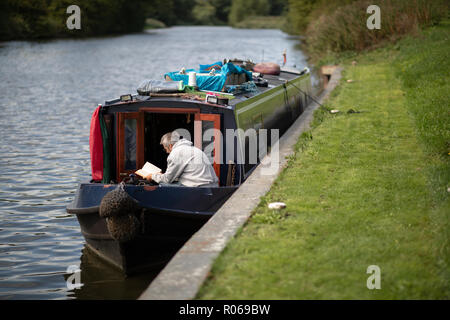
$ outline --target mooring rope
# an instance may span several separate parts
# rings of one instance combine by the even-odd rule
[[[322,104],[315,99],[310,95],[299,88],[294,84],[292,83],[288,83],[290,82],[286,81],[286,84],[289,84],[293,86],[298,89],[301,93],[305,94],[305,96],[307,96],[313,100],[315,102],[321,106],[323,106]]]

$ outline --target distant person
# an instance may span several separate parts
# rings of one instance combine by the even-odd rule
[[[163,135],[160,143],[169,155],[167,159],[167,169],[165,173],[161,173],[149,174],[144,178],[150,181],[152,180],[158,183],[167,184],[177,184],[189,187],[218,187],[218,179],[212,166],[205,153],[201,150],[193,146],[192,142],[186,139],[180,137],[179,132],[173,131]]]

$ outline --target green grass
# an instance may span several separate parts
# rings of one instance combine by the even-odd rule
[[[448,196],[444,187],[449,184],[450,178],[449,162],[450,150],[450,113],[449,109],[450,95],[450,85],[448,81],[450,77],[450,21],[446,20],[441,26],[432,29],[417,38],[409,38],[404,41],[404,48],[395,47],[399,52],[397,57],[394,61],[395,72],[397,77],[402,80],[404,90],[406,94],[408,109],[414,118],[418,135],[427,153],[431,155],[427,168],[432,186],[440,186],[436,188],[432,188],[435,201],[440,202]]]
[[[449,225],[450,202],[447,190],[450,172],[448,149],[449,134],[448,91],[448,72],[449,32],[448,23],[423,33],[422,38],[406,39],[394,46],[357,56],[358,65],[352,66],[349,59],[344,61],[345,69],[341,83],[324,106],[316,112],[312,131],[302,134],[296,146],[296,152],[249,220],[214,263],[211,273],[198,295],[198,299],[450,299]],[[378,265],[381,270],[381,290],[369,290],[366,286],[368,265]],[[267,203],[282,200],[288,207],[279,213],[267,209]],[[331,115],[329,109],[339,109],[340,113]],[[346,113],[350,108],[362,113]],[[348,84],[347,79],[355,80]]]

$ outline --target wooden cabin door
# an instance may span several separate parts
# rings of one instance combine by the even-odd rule
[[[117,130],[117,179],[119,182],[130,174],[141,168],[144,164],[144,113],[140,112],[128,112],[124,113],[118,113]]]
[[[222,146],[222,136],[220,130],[220,114],[202,114],[198,113],[195,114],[194,131],[194,145],[198,148],[205,152],[205,153],[210,160],[213,165],[216,174],[220,181],[221,148]],[[214,131],[206,131],[210,129],[214,129]],[[204,136],[205,132],[207,133],[207,136]],[[211,142],[213,143],[211,146]]]

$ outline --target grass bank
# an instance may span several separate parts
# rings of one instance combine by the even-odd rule
[[[296,153],[253,213],[250,219],[215,262],[210,275],[198,294],[197,299],[450,299],[449,222],[450,202],[447,190],[450,179],[449,150],[450,135],[448,106],[449,96],[449,23],[425,31],[419,38],[408,38],[392,46],[343,60],[342,64],[345,68],[343,79],[324,106],[316,112],[312,130],[302,135],[296,146]],[[381,290],[369,290],[366,286],[368,265],[378,265],[381,270]],[[284,211],[276,212],[267,209],[267,204],[273,201],[283,201],[288,205]],[[341,113],[329,114],[329,109],[339,109]],[[358,62],[355,66],[350,62],[354,59]],[[360,113],[348,113],[349,109]]]

